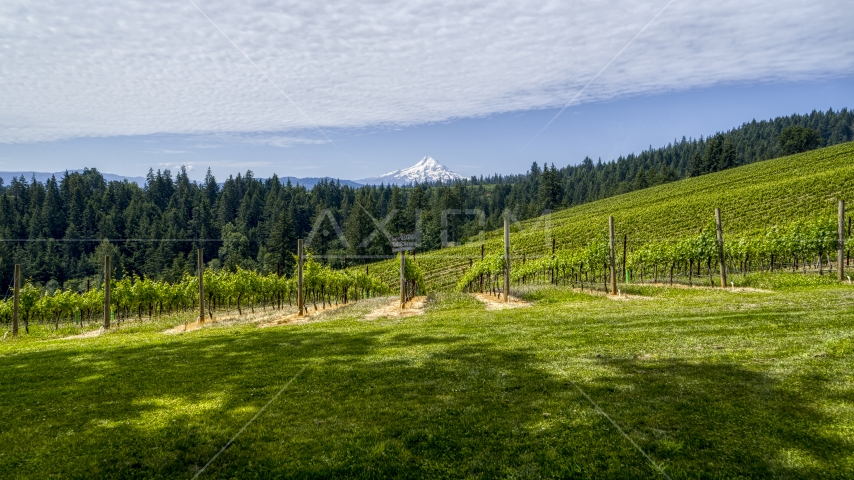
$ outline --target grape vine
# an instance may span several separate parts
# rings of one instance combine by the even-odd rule
[[[206,311],[210,319],[219,313],[230,313],[234,308],[240,316],[248,310],[254,314],[256,308],[282,309],[286,305],[295,305],[298,287],[296,276],[280,277],[275,274],[264,275],[257,272],[238,268],[235,272],[206,270],[204,276]],[[171,283],[130,275],[111,281],[111,313],[119,323],[133,319],[141,320],[178,312],[190,311],[198,307],[198,277],[186,274],[179,282]],[[83,327],[103,314],[104,296],[103,286],[84,293],[60,289],[50,292],[27,281],[21,289],[19,309],[25,332],[31,322],[51,324],[58,330],[61,320]],[[391,291],[387,284],[376,277],[359,271],[335,270],[321,264],[308,255],[304,265],[304,283],[306,303],[315,307],[336,303],[347,303],[358,299],[387,294]],[[11,296],[0,300],[0,322],[11,323],[13,300]],[[423,272],[412,262],[412,276],[423,291]]]

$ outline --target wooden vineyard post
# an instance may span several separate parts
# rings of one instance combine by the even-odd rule
[[[844,264],[843,259],[845,251],[845,223],[844,219],[845,209],[844,200],[839,200],[838,209],[838,253],[837,251],[838,279],[840,282],[844,280],[845,273],[844,272]]]
[[[105,330],[110,328],[111,306],[111,267],[110,256],[106,254],[104,261],[104,312],[103,327]]]
[[[719,262],[720,266],[720,274],[721,288],[726,288],[726,269],[724,253],[724,246],[722,232],[722,226],[720,209],[715,207],[715,216],[717,237]]]
[[[298,309],[298,313],[301,317],[304,313],[304,301],[303,278],[303,263],[304,259],[303,244],[303,239],[298,239],[297,251],[298,259],[297,271],[298,281],[297,303]]]
[[[611,295],[617,295],[617,280],[615,256],[615,228],[613,216],[609,216],[609,248],[610,256],[609,254],[610,268],[610,285]]]
[[[505,214],[504,223],[504,258],[505,262],[504,275],[504,301],[509,303],[510,274],[510,238],[509,215]]]
[[[630,282],[626,268],[627,256],[627,234],[624,234],[623,243],[622,269],[623,277],[624,275],[626,283]]]
[[[414,251],[417,240],[417,236],[412,234],[408,234],[389,238],[392,247],[392,251],[400,254],[400,263],[399,267],[400,283],[400,307],[403,309],[407,300],[411,298],[407,289],[407,282],[405,273],[406,265],[406,251]],[[412,293],[414,297],[416,290],[414,287]]]
[[[21,273],[20,264],[15,264],[14,268],[13,291],[14,296],[13,299],[12,336],[18,335],[19,324],[20,296],[20,282]]]
[[[200,245],[197,252],[198,276],[199,292],[198,290],[199,300],[199,324],[203,324],[205,319],[205,312],[204,289],[204,274],[203,253]]]
[[[405,269],[405,251],[401,251],[400,254],[400,307],[403,309],[406,301]]]
[[[483,292],[484,284],[484,275],[481,273],[479,281],[479,286],[480,292]],[[485,257],[485,244],[481,243],[481,261],[482,263]]]

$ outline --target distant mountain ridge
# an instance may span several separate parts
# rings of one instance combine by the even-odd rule
[[[44,183],[53,176],[60,181],[66,172],[46,172],[24,171],[0,171],[0,179],[2,179],[4,185],[8,186],[13,178],[19,178],[22,176],[29,182],[34,178],[40,183]],[[284,186],[289,180],[293,186],[302,186],[310,190],[317,184],[324,180],[335,182],[339,182],[342,186],[346,185],[352,188],[357,188],[364,185],[350,180],[336,179],[329,177],[309,177],[301,178],[288,176],[278,178]],[[135,183],[139,186],[144,188],[146,183],[146,177],[126,176],[115,174],[100,172],[106,182],[127,180],[128,182]],[[83,169],[67,170],[68,173],[83,173]],[[222,187],[222,181],[218,184]]]
[[[410,185],[416,183],[450,182],[462,179],[462,176],[452,171],[429,156],[425,156],[419,162],[412,166],[404,169],[394,171],[375,177],[370,177],[356,181],[362,184],[383,184]]]
[[[55,172],[16,171],[0,171],[0,179],[3,179],[4,183],[7,187],[13,178],[19,178],[23,175],[25,179],[29,182],[34,178],[40,183],[44,183],[53,176],[60,181],[67,171]],[[145,187],[146,178],[142,177],[126,176],[101,172],[101,174],[107,182],[114,181],[122,181],[126,180],[130,182],[135,183],[141,187]],[[68,173],[83,173],[83,169],[76,169],[74,170],[67,170]]]
[[[295,186],[299,185],[304,187],[309,190],[322,181],[326,180],[335,183],[339,183],[340,181],[341,186],[348,186],[352,188],[357,188],[363,186],[363,184],[350,180],[331,178],[333,177],[310,177],[300,178],[287,176],[289,177],[279,177],[279,181],[284,185],[289,181]]]

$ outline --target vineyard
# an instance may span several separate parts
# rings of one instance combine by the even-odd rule
[[[705,262],[703,254],[685,253],[683,248],[694,248],[713,217],[714,207],[722,210],[724,233],[731,265],[753,271],[765,267],[820,265],[816,258],[820,254],[809,242],[822,242],[821,235],[812,240],[795,239],[819,224],[825,224],[836,213],[837,199],[854,199],[854,142],[767,161],[645,189],[571,208],[530,220],[512,224],[511,254],[515,281],[533,278],[524,270],[540,267],[519,265],[523,260],[550,262],[553,244],[562,257],[573,256],[602,239],[607,229],[608,216],[614,216],[622,254],[622,242],[625,236],[628,258],[634,258],[635,271],[655,279],[673,266],[675,275],[696,272],[696,261]],[[426,285],[430,290],[449,291],[460,288],[461,279],[481,258],[481,244],[489,257],[503,251],[501,231],[485,233],[485,240],[417,255],[425,274]],[[385,281],[393,280],[393,261],[371,264],[370,269]],[[586,261],[583,273],[574,273],[601,281],[602,267],[597,261]],[[835,256],[833,251],[821,251],[826,263],[828,254]],[[773,243],[788,243],[789,247]],[[795,247],[793,241],[804,245]]]
[[[462,269],[469,267],[471,263],[468,257],[460,258],[450,257],[442,250],[407,256],[407,266],[411,264],[417,265],[418,273],[422,287],[420,291],[436,291],[437,280],[441,279],[443,286],[449,282],[452,287],[461,273]],[[399,259],[378,262],[358,267],[350,267],[347,271],[368,273],[393,288],[397,288],[399,281]],[[438,290],[450,291],[452,288],[442,288]]]
[[[724,257],[727,273],[748,274],[753,272],[796,271],[823,273],[839,260],[850,266],[850,249],[842,259],[837,258],[838,237],[836,221],[830,217],[809,221],[796,221],[784,228],[771,228],[764,235],[742,236],[724,241]],[[691,285],[698,284],[715,285],[713,278],[718,259],[718,248],[714,224],[709,224],[699,234],[681,239],[649,243],[631,252],[623,252],[616,248],[615,257],[617,277],[624,278],[627,283],[667,282],[672,285],[676,281]],[[603,237],[580,249],[562,249],[549,256],[544,256],[528,261],[524,255],[511,270],[511,280],[517,284],[545,283],[585,288],[601,286],[606,288],[610,273],[608,240]],[[469,268],[456,285],[457,290],[463,292],[500,292],[505,263],[503,255],[493,254]]]
[[[205,307],[210,320],[218,313],[230,314],[235,310],[241,316],[247,309],[254,314],[255,308],[280,310],[287,306],[293,306],[297,300],[297,280],[295,276],[262,275],[257,272],[238,268],[236,272],[205,270],[204,275]],[[111,315],[119,324],[134,319],[138,321],[176,312],[192,311],[198,307],[198,277],[186,274],[181,281],[173,283],[155,281],[135,276],[126,276],[120,280],[111,282]],[[58,289],[51,293],[26,281],[20,292],[20,311],[24,329],[28,331],[30,322],[51,325],[57,330],[61,323],[70,323],[82,327],[89,325],[104,314],[104,287],[83,293]],[[318,309],[334,303],[339,304],[370,297],[389,294],[391,290],[386,283],[361,271],[334,270],[316,261],[309,255],[306,260],[303,274],[306,304]],[[13,299],[0,300],[0,322],[10,324],[12,317]],[[416,280],[420,272],[415,265],[410,269]],[[417,283],[423,290],[423,280]]]
[[[405,260],[404,269],[403,301],[407,302],[416,296],[426,293],[423,270],[416,260],[411,257]],[[398,257],[400,259],[400,253]]]

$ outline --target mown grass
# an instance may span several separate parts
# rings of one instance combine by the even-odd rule
[[[772,292],[630,286],[623,288],[634,300],[615,300],[553,287],[532,288],[520,293],[534,306],[494,312],[462,293],[430,295],[425,315],[393,320],[361,321],[369,306],[355,304],[315,323],[262,329],[246,324],[207,328],[180,335],[164,335],[161,324],[146,324],[94,338],[74,340],[26,337],[0,343],[0,471],[3,478],[192,478],[289,380],[293,382],[202,474],[200,478],[404,477],[409,478],[505,477],[646,478],[662,475],[589,401],[593,400],[670,478],[850,478],[854,473],[854,392],[854,287],[835,285],[790,287]]]

